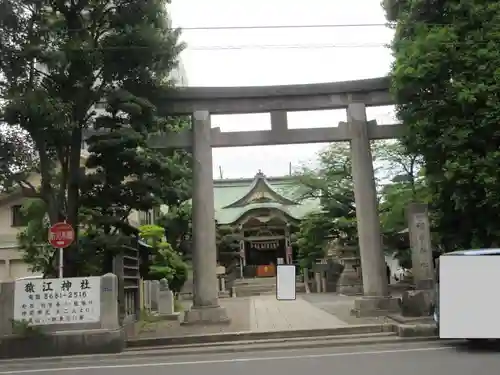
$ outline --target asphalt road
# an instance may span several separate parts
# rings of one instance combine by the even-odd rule
[[[0,361],[0,375],[21,374],[54,375],[155,375],[159,374],[178,375],[192,375],[198,373],[205,375],[250,375],[261,374],[284,375],[322,374],[349,375],[355,374],[414,375],[462,375],[500,373],[500,359],[499,350],[474,350],[466,346],[438,343],[409,343],[371,346],[356,346],[339,348],[258,352],[248,353],[195,355],[171,357],[156,356],[152,357],[124,356],[120,358],[102,356],[91,358],[74,357],[40,361],[30,360]]]

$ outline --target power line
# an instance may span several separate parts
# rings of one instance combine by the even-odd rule
[[[391,48],[391,41],[383,43],[382,42],[349,44],[341,44],[337,43],[331,44],[311,44],[307,43],[303,44],[285,44],[267,45],[263,44],[247,45],[209,45],[207,46],[187,45],[186,49],[190,50],[201,51],[236,50],[249,50],[272,49],[330,49],[337,48],[341,49],[362,48]],[[489,46],[496,41],[474,41],[476,46]],[[440,45],[445,46],[456,46],[460,44],[457,42],[441,42]],[[411,41],[407,41],[407,43],[411,43]]]
[[[182,31],[208,31],[215,30],[213,31],[221,30],[219,31],[228,30],[261,30],[284,29],[309,29],[342,28],[355,28],[362,27],[360,28],[375,27],[388,27],[390,23],[363,23],[359,24],[314,24],[292,25],[259,25],[237,26],[232,25],[224,26],[200,26],[186,27],[180,26],[165,28],[172,31],[179,29]],[[88,30],[90,28],[84,27],[82,28],[68,29],[62,29],[65,31],[75,32]]]
[[[370,23],[348,24],[324,24],[284,25],[260,25],[238,26],[204,26],[186,27],[180,26],[172,27],[171,30],[181,29],[183,31],[194,31],[201,30],[199,31],[222,30],[248,30],[271,29],[293,29],[336,28],[352,28],[385,27],[383,28],[393,27],[397,25],[408,26],[412,26],[415,24],[411,22],[395,22],[389,21],[385,23]],[[419,26],[426,26],[430,28],[436,27],[453,26],[453,23],[429,23],[420,23]]]
[[[341,28],[346,27],[350,28],[359,27],[386,27],[389,25],[386,23],[365,23],[361,24],[324,24],[314,25],[310,24],[302,25],[263,25],[241,26],[207,26],[189,27],[185,27],[179,26],[179,28],[184,31],[199,31],[220,30],[243,30],[276,29],[301,29],[324,28]]]
[[[187,45],[186,50],[202,51],[211,51],[234,50],[258,50],[281,49],[321,49],[344,48],[375,48],[388,47],[388,43],[366,43],[364,44],[300,44],[292,45],[294,44],[272,45],[231,45],[223,46],[225,45],[201,46],[192,46]]]
[[[165,28],[173,31],[179,29],[182,31],[208,31],[215,30],[213,31],[222,30],[261,30],[284,29],[310,29],[333,28],[357,28],[380,27],[389,28],[397,23],[392,22],[388,22],[386,23],[370,23],[348,24],[319,24],[289,25],[259,25],[237,26],[232,25],[224,26],[195,26],[191,27],[187,26],[186,27],[180,26]],[[449,26],[449,24],[426,23],[425,25],[429,27]],[[69,29],[64,29],[64,31],[76,32],[88,30],[88,28],[84,27],[83,28]],[[6,32],[4,29],[2,32]]]
[[[285,44],[267,45],[263,44],[247,45],[198,45],[187,45],[186,49],[198,51],[212,51],[235,50],[253,50],[286,49],[330,49],[337,48],[341,49],[362,48],[390,48],[390,42],[383,43],[379,42],[377,43],[345,44]],[[139,51],[144,50],[154,50],[156,49],[150,46],[114,46],[116,47],[107,46],[94,48],[90,47],[77,48],[63,48],[61,49],[86,52],[101,51],[118,51],[135,50]],[[494,42],[491,41],[477,41],[474,45],[488,45]],[[450,42],[448,43],[440,43],[440,45],[448,45],[453,46],[458,44],[454,42]],[[156,54],[161,54],[162,52],[155,51]],[[170,51],[166,51],[163,53],[170,53]]]
[[[361,44],[285,44],[267,45],[263,44],[247,45],[209,45],[191,46],[187,45],[186,49],[205,51],[230,50],[241,50],[264,49],[317,49],[340,48],[372,48],[389,47],[389,43],[365,43]],[[148,50],[152,51],[156,54],[171,53],[171,51],[158,51],[152,46],[117,46],[95,47],[80,47],[68,48],[64,46],[60,49],[65,50],[87,52],[124,51],[131,50],[144,51]],[[51,49],[47,49],[49,52]],[[55,52],[57,49],[53,49]]]

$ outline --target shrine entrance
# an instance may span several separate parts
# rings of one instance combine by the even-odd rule
[[[277,239],[263,240],[257,239],[255,240],[245,241],[245,256],[247,260],[247,265],[268,265],[277,263],[277,259],[281,258],[285,260],[285,252],[284,239]]]
[[[243,275],[246,277],[274,277],[276,273],[276,265],[281,263],[284,264],[291,264],[293,256],[291,246],[289,246],[289,239],[286,238],[288,232],[286,223],[282,223],[281,228],[277,227],[269,229],[265,227],[254,230],[249,229],[243,231],[244,236],[242,242],[241,260],[243,268]]]
[[[274,277],[276,274],[276,264],[292,264],[294,255],[290,239],[290,233],[298,228],[298,223],[288,217],[280,209],[260,209],[247,212],[244,219],[240,222],[239,226],[241,235],[240,246],[240,267],[243,271],[242,276],[247,277]]]
[[[381,316],[381,310],[393,312],[399,310],[399,300],[390,296],[385,271],[385,260],[382,245],[370,141],[376,139],[390,139],[400,137],[404,129],[403,125],[378,125],[376,121],[369,121],[366,112],[366,106],[383,106],[395,104],[390,92],[390,77],[382,77],[372,79],[320,84],[273,86],[265,87],[183,88],[158,95],[158,116],[192,115],[192,125],[190,129],[177,133],[154,134],[148,141],[149,147],[166,149],[179,148],[191,148],[193,159],[193,231],[194,289],[193,308],[185,313],[184,320],[189,323],[224,322],[228,320],[226,309],[219,307],[216,269],[217,265],[216,230],[214,223],[214,186],[212,166],[212,147],[236,147],[287,144],[342,142],[348,141],[350,145],[360,252],[363,276],[363,292],[366,297],[355,301],[354,311],[367,316]],[[223,133],[220,128],[211,128],[211,114],[270,113],[271,130],[249,130]],[[346,109],[346,121],[334,126],[319,128],[291,129],[288,125],[288,112],[300,111],[329,110],[332,109]],[[227,217],[242,210],[236,202],[226,207]],[[283,210],[293,216],[293,210]]]

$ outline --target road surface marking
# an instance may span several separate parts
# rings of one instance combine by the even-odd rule
[[[303,359],[325,358],[332,357],[352,356],[363,355],[374,355],[398,353],[417,352],[434,351],[448,349],[450,347],[435,347],[431,348],[422,348],[370,351],[335,353],[316,354],[297,356],[258,357],[211,360],[189,361],[170,362],[158,363],[129,364],[115,365],[85,366],[80,367],[50,368],[43,368],[3,371],[0,371],[0,375],[23,374],[50,372],[58,372],[79,371],[92,370],[130,368],[159,367],[191,365],[200,365],[224,363],[231,363],[254,362],[280,360]]]
[[[12,368],[24,368],[31,363],[35,363],[40,366],[44,365],[49,366],[63,362],[67,366],[74,366],[79,367],[80,364],[85,364],[89,362],[104,362],[108,364],[115,362],[119,362],[124,363],[132,361],[137,363],[138,359],[142,359],[143,361],[160,358],[172,357],[171,353],[160,349],[144,350],[126,351],[119,353],[111,354],[81,355],[76,355],[49,357],[35,357],[11,359],[0,359],[0,369],[4,366],[8,366]],[[217,352],[209,351],[198,353],[191,352],[189,353],[175,354],[176,357],[190,358],[208,355],[212,358],[226,357],[235,352]],[[296,348],[294,347],[289,349],[277,348],[265,350],[265,354],[276,353],[281,353],[304,352],[305,348]],[[388,342],[387,343],[379,344],[374,343],[363,345],[366,349],[376,347],[380,350],[385,347],[393,348],[398,343]],[[449,347],[457,343],[452,341],[440,342],[434,341],[426,344],[436,347],[437,343],[439,348],[445,345]],[[355,344],[350,344],[343,347],[326,347],[314,348],[323,352],[327,349],[338,349],[360,347]],[[423,342],[406,342],[404,346],[421,348]],[[255,354],[262,351],[258,349],[253,351],[245,350],[238,353],[240,354]],[[306,348],[309,353],[312,349]]]

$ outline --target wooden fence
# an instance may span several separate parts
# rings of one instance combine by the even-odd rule
[[[118,292],[119,314],[119,318],[122,325],[133,323],[139,319],[141,306],[140,299],[140,281],[141,279],[139,269],[140,262],[139,249],[131,246],[123,246],[121,252],[114,257],[113,266],[114,273],[117,275],[119,285]]]

